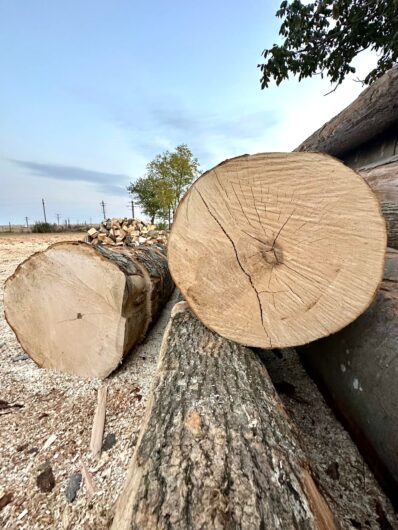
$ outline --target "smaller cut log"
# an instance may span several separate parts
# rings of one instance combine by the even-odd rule
[[[398,160],[389,161],[391,162],[375,164],[371,166],[358,169],[358,171],[367,182],[375,193],[379,200],[381,209],[383,213],[386,223],[388,241],[387,243],[389,247],[398,249]]]
[[[139,529],[252,529],[336,529],[335,521],[328,505],[312,479],[308,462],[300,447],[291,423],[263,365],[253,351],[223,338],[203,326],[189,311],[184,301],[175,306],[162,343],[158,370],[152,394],[124,488],[118,500],[112,528],[116,530]]]
[[[51,368],[82,376],[103,378],[116,368],[127,352],[144,337],[149,327],[170,295],[174,287],[168,269],[166,255],[160,246],[129,248],[94,246],[80,242],[62,242],[50,246],[47,250],[35,254],[19,265],[15,272],[6,282],[4,298],[5,315],[22,347],[40,367]]]

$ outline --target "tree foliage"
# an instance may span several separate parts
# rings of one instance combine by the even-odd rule
[[[150,216],[153,222],[156,216],[164,220],[169,219],[174,212],[183,194],[187,188],[199,174],[199,162],[193,155],[187,145],[183,144],[176,147],[173,152],[166,151],[156,156],[152,161],[148,163],[146,175],[140,178],[129,186],[128,190],[136,199],[141,206],[145,215]]]
[[[355,73],[355,69],[351,64],[353,59],[361,52],[368,49],[377,52],[378,58],[376,67],[370,71],[362,82],[369,85],[394,65],[398,59],[398,0],[316,0],[311,3],[304,3],[300,0],[284,1],[275,15],[283,20],[279,32],[284,39],[281,45],[274,44],[272,48],[264,50],[262,54],[267,61],[259,66],[262,72],[261,83],[262,88],[268,87],[271,79],[275,79],[277,85],[289,77],[289,72],[298,75],[299,80],[316,74],[325,75],[338,86],[349,73]]]

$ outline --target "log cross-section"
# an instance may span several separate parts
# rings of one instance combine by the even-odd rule
[[[369,306],[381,279],[386,245],[386,230],[377,199],[369,187],[360,176],[340,162],[326,155],[310,153],[261,153],[242,156],[226,161],[205,173],[195,182],[180,203],[174,220],[168,247],[168,258],[171,275],[191,309],[206,326],[228,339],[250,346],[268,348],[294,346],[334,333],[354,320]]]
[[[63,242],[52,245],[44,251],[35,254],[19,265],[15,272],[6,282],[4,301],[6,318],[24,349],[40,367],[53,368],[77,375],[103,378],[116,368],[133,346],[143,339],[148,329],[174,288],[163,247],[143,246],[137,248],[94,246],[80,242]]]
[[[218,529],[336,529],[332,513],[312,478],[308,462],[299,444],[293,427],[263,365],[253,351],[223,338],[204,327],[189,311],[184,301],[175,306],[162,343],[158,370],[151,397],[124,488],[118,500],[112,528],[116,530],[173,529],[181,530]]]

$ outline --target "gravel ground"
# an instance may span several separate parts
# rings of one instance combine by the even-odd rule
[[[43,235],[28,234],[22,235],[0,236],[0,486],[0,529],[106,529],[112,517],[113,505],[121,488],[129,459],[133,452],[156,366],[159,346],[174,300],[170,302],[145,341],[106,382],[108,390],[104,436],[113,447],[103,451],[100,459],[92,460],[89,449],[92,423],[100,381],[84,379],[38,368],[23,352],[3,316],[3,285],[19,263],[33,253],[46,248],[49,244],[66,239],[82,239],[82,234]],[[94,493],[90,492],[84,479],[74,501],[70,503],[64,494],[72,474],[81,472],[83,462],[92,477]]]

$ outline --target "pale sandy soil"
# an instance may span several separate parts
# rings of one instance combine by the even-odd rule
[[[3,316],[3,284],[19,263],[33,253],[44,249],[51,243],[62,240],[81,239],[83,234],[41,235],[28,234],[0,236],[0,400],[7,402],[6,407],[0,405],[0,529],[102,529],[107,527],[111,519],[113,506],[122,485],[127,465],[135,445],[157,361],[158,348],[172,303],[171,301],[145,342],[123,363],[123,367],[105,381],[109,384],[106,414],[105,436],[113,432],[116,438],[115,446],[103,452],[100,461],[92,461],[89,449],[92,422],[97,396],[98,380],[88,380],[37,368],[31,359],[17,360],[23,352]],[[67,502],[65,491],[70,476],[81,469],[81,461],[85,462],[93,477],[95,492],[91,499],[83,482],[74,502]],[[55,480],[55,486],[50,493],[41,492],[36,483],[42,464],[50,462]],[[12,501],[1,509],[1,500],[7,493],[12,495]],[[57,436],[49,448],[45,448],[46,441],[53,435]]]

